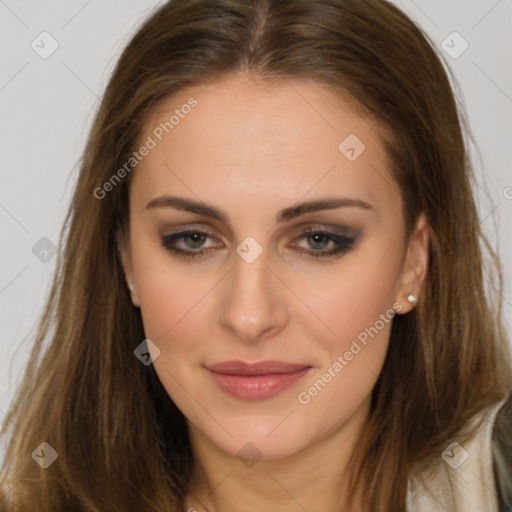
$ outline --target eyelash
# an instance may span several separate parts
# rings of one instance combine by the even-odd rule
[[[312,229],[303,233],[300,238],[305,238],[319,235],[328,239],[336,244],[335,248],[328,250],[304,250],[292,251],[295,253],[305,254],[309,257],[316,259],[332,257],[342,254],[352,249],[358,235],[350,237],[335,234],[327,231],[316,229]],[[214,238],[216,237],[206,230],[191,229],[182,231],[169,235],[163,236],[161,239],[163,247],[178,257],[185,259],[193,259],[210,251],[213,248],[208,248],[196,251],[180,249],[176,248],[174,244],[179,240],[193,234],[205,235]]]

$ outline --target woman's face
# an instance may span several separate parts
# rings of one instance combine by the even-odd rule
[[[403,315],[413,307],[405,300],[410,291],[417,296],[426,264],[426,228],[421,220],[410,244],[406,244],[400,193],[390,173],[380,137],[381,129],[375,119],[361,116],[313,82],[284,82],[274,87],[259,87],[242,74],[200,88],[188,89],[165,101],[149,118],[139,138],[138,156],[130,191],[130,236],[122,251],[125,271],[133,287],[132,300],[140,308],[146,336],[152,343],[153,365],[165,389],[196,431],[224,451],[234,455],[250,450],[268,461],[296,453],[338,431],[366,413],[369,399],[385,358],[394,311]]]

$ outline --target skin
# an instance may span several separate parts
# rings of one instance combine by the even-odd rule
[[[414,307],[406,300],[409,292],[419,297],[427,266],[428,225],[421,215],[410,239],[406,240],[400,193],[389,171],[379,123],[314,82],[300,81],[261,86],[241,73],[203,87],[190,88],[162,102],[145,123],[139,139],[141,145],[154,129],[192,96],[199,104],[138,164],[130,190],[130,226],[128,239],[120,242],[126,279],[132,284],[132,303],[141,310],[146,336],[161,350],[153,365],[163,385],[187,419],[200,476],[184,510],[235,511],[337,511],[346,491],[347,460],[368,415],[371,393],[383,365],[392,324],[388,321],[327,385],[306,404],[299,403],[298,394],[309,389],[348,350],[356,337],[389,310],[405,315]],[[219,389],[205,365],[234,359],[256,362],[269,359],[312,366],[312,370],[293,387],[273,397],[253,402],[231,397]],[[346,207],[314,212],[276,223],[277,212],[298,202],[334,196],[357,198],[370,204],[372,208]],[[145,209],[149,201],[166,194],[203,202],[223,210],[228,218],[223,221],[169,207]],[[186,236],[174,244],[188,250],[211,249],[195,259],[180,259],[162,245],[161,237],[187,228],[208,229],[214,236],[201,242]],[[361,233],[349,251],[323,259],[308,255],[336,246],[329,238],[312,239],[304,235],[311,226],[336,234]],[[338,149],[339,143],[354,133],[367,147],[355,161],[349,161]],[[234,250],[249,235],[257,241],[263,252],[249,264]],[[249,467],[236,455],[249,442],[257,448],[257,463]]]

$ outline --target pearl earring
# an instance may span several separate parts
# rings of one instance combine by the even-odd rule
[[[131,283],[129,282],[128,281],[127,286],[128,289],[131,293],[133,289]]]
[[[417,301],[417,299],[413,294],[409,294],[407,297],[408,302],[412,304],[413,305],[415,305]]]

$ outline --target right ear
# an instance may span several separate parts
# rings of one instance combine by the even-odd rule
[[[116,241],[118,253],[121,261],[127,284],[131,286],[131,290],[130,290],[132,302],[136,307],[140,307],[140,303],[137,291],[137,288],[134,276],[131,255],[129,237],[125,236],[121,228],[119,228],[116,234]]]

